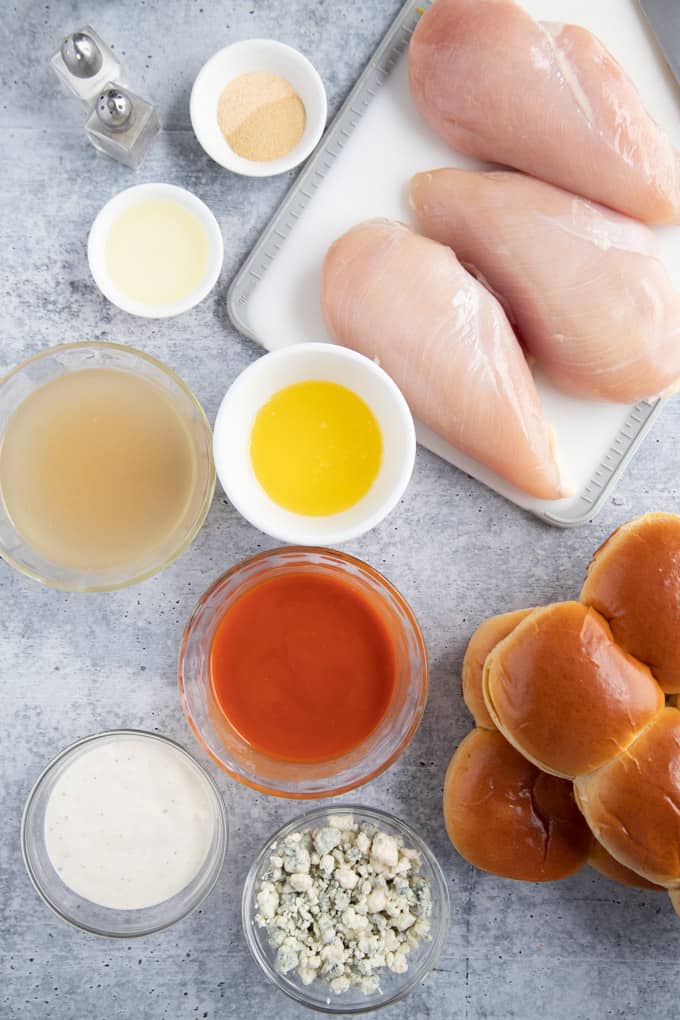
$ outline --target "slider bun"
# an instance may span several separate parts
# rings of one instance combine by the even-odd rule
[[[624,652],[615,642],[606,620],[596,611],[578,602],[565,602],[534,610],[488,655],[484,668],[484,699],[490,715],[503,735],[528,759],[547,772],[569,778],[595,770],[630,746],[647,724],[664,706],[663,694],[648,668]]]
[[[669,693],[680,693],[680,516],[668,513],[649,513],[622,526],[597,550],[589,566],[586,580],[581,593],[581,600],[599,611],[609,621],[616,641],[631,654],[649,665],[663,690]]]
[[[574,785],[577,801],[596,839],[621,863],[652,882],[665,887],[680,886],[680,710],[666,707],[627,751],[589,775],[577,777]]]
[[[588,862],[593,868],[606,877],[622,884],[648,890],[664,891],[662,887],[649,881],[618,862],[597,840],[593,839],[592,845]]]
[[[470,639],[464,656],[462,670],[462,690],[463,698],[478,727],[486,729],[496,729],[495,725],[486,707],[483,695],[483,666],[488,655],[497,644],[511,633],[518,623],[530,613],[532,609],[522,609],[492,617],[486,620],[479,626]]]
[[[563,878],[579,869],[587,861],[592,837],[575,803],[571,783],[543,773],[523,757],[496,731],[476,729],[467,735],[453,755],[446,774],[444,789],[444,816],[448,835],[457,851],[474,866],[503,877],[534,882],[552,881]]]

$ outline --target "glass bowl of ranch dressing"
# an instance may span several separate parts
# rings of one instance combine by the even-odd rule
[[[153,933],[172,925],[197,907],[213,888],[222,868],[227,847],[228,829],[225,806],[216,784],[192,756],[173,740],[141,730],[112,730],[87,737],[66,748],[46,767],[29,794],[22,821],[22,852],[29,877],[45,902],[63,919],[88,932],[111,937],[129,938]]]

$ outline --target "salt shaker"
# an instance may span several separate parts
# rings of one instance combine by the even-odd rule
[[[96,149],[134,169],[138,168],[143,160],[150,143],[160,129],[158,117],[152,105],[126,88],[117,83],[109,83],[96,99],[84,128],[90,141]]]

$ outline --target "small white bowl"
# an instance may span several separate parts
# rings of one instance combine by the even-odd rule
[[[208,295],[218,280],[223,265],[223,238],[218,222],[209,208],[195,195],[186,189],[165,183],[145,183],[128,188],[118,193],[100,210],[91,227],[88,240],[88,259],[91,272],[96,284],[105,297],[124,311],[134,315],[149,318],[165,318],[178,315],[194,307]],[[110,230],[120,215],[129,208],[146,199],[164,199],[176,202],[194,214],[205,230],[209,246],[208,264],[203,278],[196,288],[179,301],[165,304],[148,304],[130,297],[116,286],[109,273],[106,261],[106,246]]]
[[[410,480],[414,465],[416,445],[414,421],[402,393],[386,372],[370,359],[348,349],[325,343],[299,343],[265,355],[242,372],[227,391],[218,411],[214,429],[213,450],[217,475],[231,504],[254,526],[280,541],[293,544],[329,546],[348,541],[365,533],[385,518],[400,500]],[[349,509],[333,515],[309,516],[288,511],[273,501],[260,484],[253,469],[250,452],[251,435],[256,415],[264,404],[283,387],[306,380],[331,381],[347,387],[363,399],[375,415],[381,431],[383,446],[381,465],[375,481],[364,497]]]
[[[249,39],[227,46],[218,52],[203,66],[193,85],[190,103],[190,115],[194,133],[206,153],[218,164],[235,173],[255,177],[273,176],[291,170],[307,158],[319,141],[326,125],[327,103],[325,88],[319,74],[309,60],[298,51],[287,45],[270,39]],[[259,71],[273,73],[286,79],[302,100],[306,114],[306,126],[300,141],[290,152],[278,159],[267,161],[254,161],[243,158],[231,148],[221,132],[217,119],[218,101],[227,83],[244,74]]]

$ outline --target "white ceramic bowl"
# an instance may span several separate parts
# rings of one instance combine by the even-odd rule
[[[219,51],[203,66],[193,85],[190,104],[191,121],[196,137],[207,154],[216,162],[225,168],[239,174],[256,177],[273,176],[290,170],[306,159],[318,143],[326,124],[327,102],[324,85],[317,71],[308,59],[295,49],[277,41],[266,39],[248,39],[228,46]],[[228,83],[243,74],[260,71],[273,73],[286,79],[302,99],[306,114],[306,126],[300,141],[289,153],[275,160],[261,162],[246,159],[238,155],[229,145],[219,127],[217,117],[218,101],[223,90]]]
[[[91,273],[101,292],[113,303],[130,314],[150,318],[164,318],[178,315],[194,307],[210,293],[219,277],[223,262],[223,238],[218,222],[209,208],[195,195],[186,189],[165,183],[146,183],[128,188],[115,195],[99,212],[92,225],[88,240],[88,257]],[[111,227],[122,213],[139,202],[150,199],[164,199],[176,202],[194,214],[203,227],[207,236],[209,249],[208,262],[203,278],[196,288],[179,301],[166,304],[149,304],[133,299],[116,286],[109,273],[106,262],[106,244]]]
[[[402,497],[413,471],[416,443],[413,419],[403,395],[391,378],[375,362],[346,348],[325,343],[301,343],[264,355],[240,374],[226,393],[218,412],[214,428],[213,451],[217,475],[231,503],[253,526],[279,540],[291,544],[328,546],[351,540],[365,533],[385,518]],[[339,513],[325,516],[307,516],[288,511],[273,501],[260,484],[254,472],[250,454],[251,433],[257,412],[279,389],[306,380],[331,381],[347,387],[364,400],[374,413],[382,432],[383,452],[378,475],[366,495],[352,507]]]

